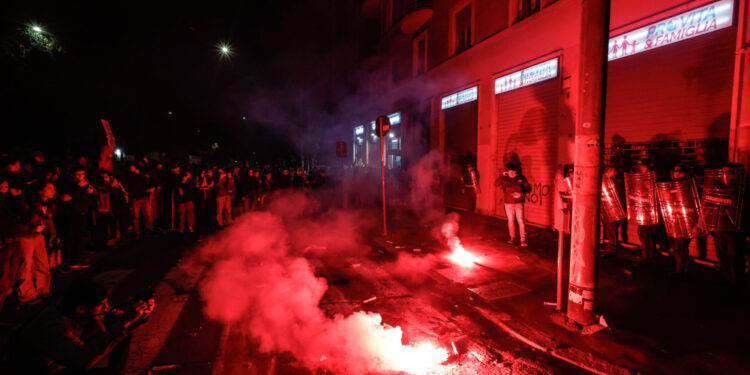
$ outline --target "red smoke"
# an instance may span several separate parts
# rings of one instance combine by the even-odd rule
[[[317,251],[342,255],[361,251],[363,247],[359,237],[361,216],[355,213],[332,212],[310,216],[316,209],[315,203],[300,195],[277,197],[269,212],[253,212],[243,216],[200,249],[201,256],[211,264],[207,277],[200,283],[199,290],[205,304],[205,313],[208,318],[228,324],[237,323],[246,335],[259,341],[261,351],[288,351],[310,369],[320,368],[347,374],[363,374],[376,371],[404,371],[417,373],[437,365],[447,358],[447,351],[428,344],[402,345],[402,329],[383,324],[379,314],[360,311],[348,316],[327,317],[318,305],[327,288],[326,280],[315,276],[313,268],[303,255],[304,249],[312,247]]]

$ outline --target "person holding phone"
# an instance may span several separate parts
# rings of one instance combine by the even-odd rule
[[[520,242],[521,247],[527,247],[526,238],[524,208],[525,194],[531,191],[531,187],[525,176],[521,174],[520,169],[512,163],[508,163],[505,170],[498,178],[495,182],[496,186],[501,187],[503,191],[505,212],[507,217],[510,237],[508,244],[515,244],[516,234],[516,222],[518,223]]]

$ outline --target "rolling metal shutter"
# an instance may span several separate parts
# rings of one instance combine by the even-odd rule
[[[498,134],[496,154],[496,170],[493,178],[497,178],[500,172],[504,170],[507,162],[516,159],[520,163],[522,170],[532,187],[532,191],[526,195],[525,214],[527,222],[546,227],[552,227],[554,218],[554,185],[557,162],[558,133],[557,120],[560,90],[560,81],[556,78],[511,91],[495,95],[498,120]],[[505,217],[502,190],[498,186],[495,190],[495,215]]]
[[[728,138],[736,28],[731,27],[705,35],[610,62],[608,68],[605,138],[606,143],[613,143],[613,137],[621,143],[650,142],[666,136],[671,140],[681,140],[715,138]]]

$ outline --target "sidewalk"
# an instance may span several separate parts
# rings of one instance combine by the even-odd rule
[[[695,374],[750,374],[750,298],[747,287],[740,293],[730,291],[719,279],[719,269],[691,263],[688,278],[674,280],[668,276],[673,268],[672,258],[661,257],[651,268],[635,268],[629,250],[623,249],[615,256],[597,258],[596,312],[603,316],[609,328],[591,335],[583,335],[577,329],[566,326],[564,315],[544,303],[556,301],[557,232],[527,227],[529,248],[507,245],[508,234],[505,221],[494,218],[479,216],[471,223],[462,223],[460,235],[466,249],[483,258],[469,272],[448,264],[434,272],[439,277],[447,278],[469,289],[478,299],[476,306],[481,313],[521,341],[598,373]],[[416,247],[433,247],[434,252],[441,250],[425,228],[416,227],[413,220],[400,220],[391,225],[388,238],[395,251],[412,251]],[[568,263],[565,259],[563,297],[567,297]],[[566,239],[564,256],[568,258],[569,246]]]

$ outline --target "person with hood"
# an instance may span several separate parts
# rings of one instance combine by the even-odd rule
[[[531,187],[525,176],[520,173],[520,168],[509,162],[506,166],[507,170],[499,177],[495,180],[495,186],[501,187],[503,191],[505,212],[507,217],[510,237],[508,244],[515,244],[516,235],[515,224],[518,223],[520,239],[520,245],[527,248],[526,238],[524,208],[524,195],[531,191]]]

